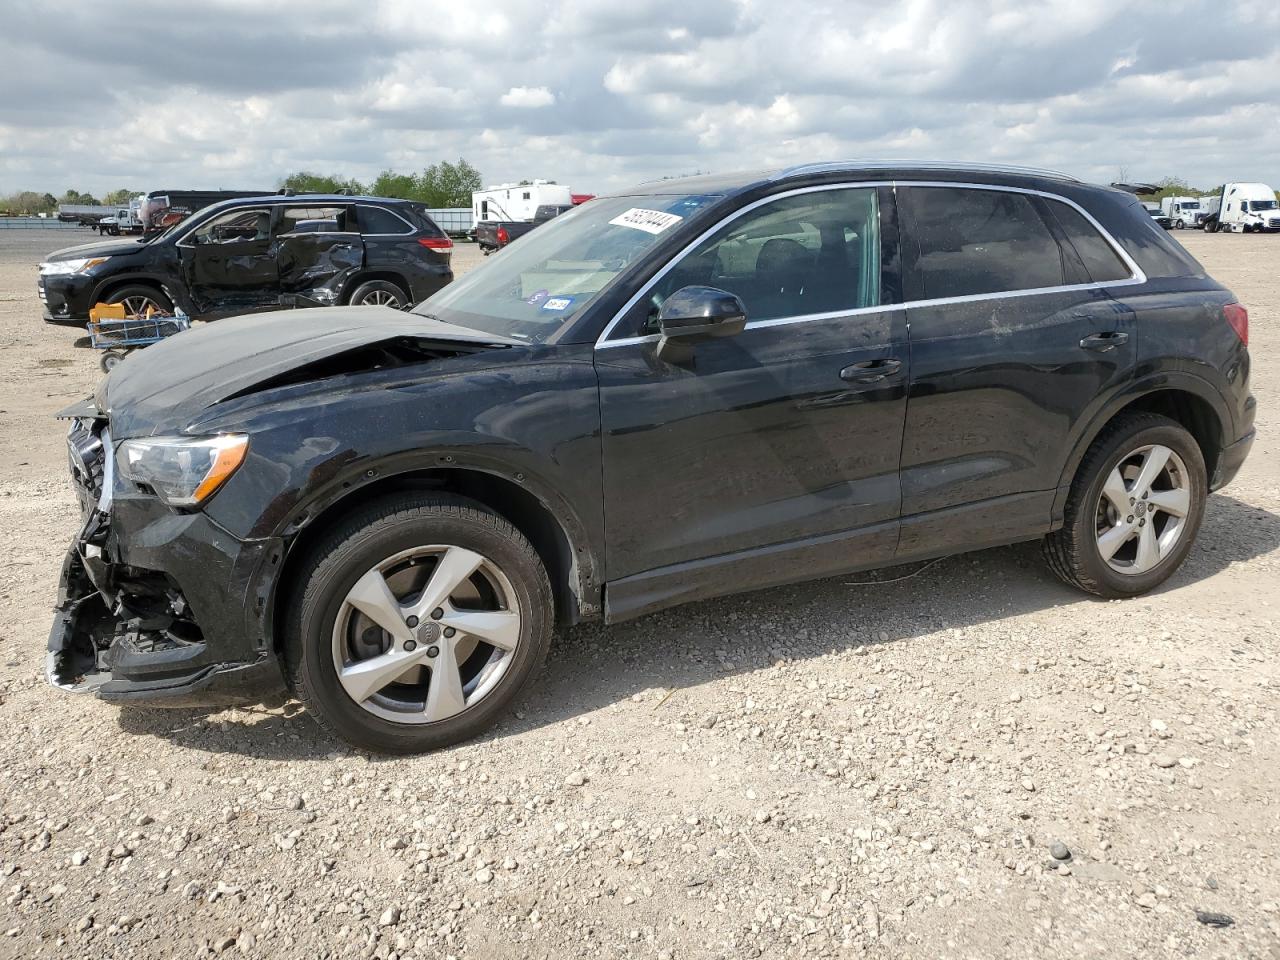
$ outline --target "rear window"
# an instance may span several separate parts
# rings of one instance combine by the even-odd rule
[[[413,228],[403,219],[389,210],[381,207],[365,205],[359,205],[358,210],[361,233],[367,235],[404,235],[413,232]]]
[[[1057,201],[1047,201],[1052,212],[1083,262],[1092,280],[1099,283],[1129,279],[1132,275],[1130,269],[1121,259],[1114,249],[1090,222],[1076,210],[1067,204]]]
[[[900,192],[910,220],[918,250],[918,266],[925,300],[1054,287],[1064,284],[1062,253],[1056,241],[1028,195],[1005,191],[964,188],[911,187]]]

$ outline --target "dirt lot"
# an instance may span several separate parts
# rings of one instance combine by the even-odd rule
[[[6,907],[0,917],[0,957],[195,957],[215,952],[276,957],[878,957],[1280,958],[1280,745],[1276,737],[1280,690],[1280,450],[1276,449],[1280,237],[1178,235],[1249,306],[1260,438],[1239,480],[1211,500],[1199,543],[1185,567],[1157,594],[1125,603],[1090,600],[1052,580],[1030,544],[956,557],[888,586],[849,577],[681,608],[614,628],[586,627],[562,637],[536,690],[489,738],[431,756],[393,760],[350,752],[289,705],[213,713],[122,710],[50,690],[43,680],[43,653],[60,559],[77,526],[61,430],[50,414],[88,392],[98,376],[94,352],[74,344],[75,330],[41,323],[33,264],[68,235],[0,231],[0,310],[7,374],[0,382],[0,861]],[[1197,921],[1197,909],[1231,915],[1225,929]],[[1070,861],[1053,859],[1052,844],[1069,847]]]

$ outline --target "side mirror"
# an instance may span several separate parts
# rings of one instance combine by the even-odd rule
[[[663,304],[657,317],[661,337],[657,349],[657,357],[671,363],[687,363],[692,357],[692,345],[710,339],[737,335],[744,329],[747,318],[745,306],[738,296],[720,289],[704,286],[687,286],[675,291]]]

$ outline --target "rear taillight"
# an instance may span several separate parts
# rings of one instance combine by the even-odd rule
[[[451,251],[453,247],[453,243],[451,239],[447,237],[420,237],[417,242],[422,246],[429,249],[440,252],[447,252]]]
[[[1223,311],[1226,320],[1244,345],[1248,346],[1248,334],[1249,322],[1247,309],[1239,303],[1233,302],[1224,306]]]
[[[508,231],[503,227],[499,227],[496,232],[496,238],[500,245],[504,245],[508,243],[510,238]]]

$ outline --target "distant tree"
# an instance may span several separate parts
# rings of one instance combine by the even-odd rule
[[[305,171],[300,171],[289,175],[282,181],[281,186],[293,190],[298,193],[312,193],[335,194],[339,193],[362,194],[366,192],[365,187],[357,180],[343,178],[337,175],[323,175]]]
[[[52,196],[29,191],[22,191],[8,197],[0,198],[0,208],[10,214],[17,215],[31,215],[39,213],[49,213],[53,211],[56,205],[56,201]]]
[[[418,188],[415,176],[411,174],[400,174],[390,170],[384,170],[369,187],[369,193],[374,196],[411,200],[418,199],[417,192]]]
[[[431,208],[470,207],[472,193],[482,188],[481,174],[463,158],[454,163],[444,161],[430,165],[418,174],[403,174],[389,169],[382,171],[371,184],[365,185],[354,179],[347,179],[337,175],[323,175],[305,171],[296,172],[284,178],[281,185],[300,193],[339,193],[344,192],[418,201]]]
[[[69,188],[58,202],[66,204],[99,205],[99,201],[89,193],[83,193]]]
[[[417,178],[417,200],[432,208],[470,207],[472,193],[483,188],[480,172],[461,157],[456,164],[445,161],[428,166]]]
[[[105,195],[102,202],[107,205],[115,205],[126,204],[139,192],[126,188],[123,188],[113,191]]]

